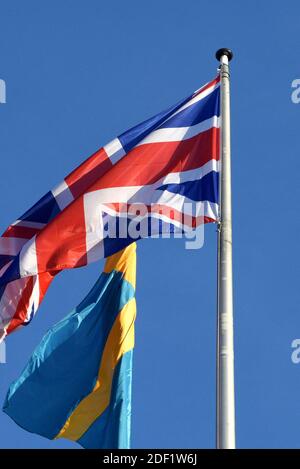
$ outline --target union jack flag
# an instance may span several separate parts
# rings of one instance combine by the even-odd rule
[[[184,100],[125,132],[96,152],[64,179],[62,183],[42,197],[39,201],[6,230],[0,239],[0,340],[20,326],[27,325],[35,314],[53,278],[63,269],[80,267],[113,254],[137,239],[129,233],[121,236],[119,230],[115,236],[106,236],[107,228],[111,221],[130,220],[137,215],[148,223],[156,221],[155,235],[170,230],[194,229],[201,224],[218,221],[218,189],[220,122],[220,81],[218,77]],[[189,203],[196,209],[191,211]]]

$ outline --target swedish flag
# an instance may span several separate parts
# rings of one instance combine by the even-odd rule
[[[136,245],[133,244],[107,259],[104,271],[86,298],[64,319],[50,329],[34,352],[20,377],[10,386],[3,409],[17,424],[29,431],[43,436],[49,439],[64,438],[75,441],[85,448],[130,448],[132,367],[132,358],[134,343],[134,323],[136,314],[135,293],[136,269]]]

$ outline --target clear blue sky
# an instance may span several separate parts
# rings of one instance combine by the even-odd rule
[[[170,0],[136,1],[16,1],[0,0],[0,77],[7,83],[7,104],[0,106],[0,153],[1,157],[0,212],[1,231],[91,153],[128,128],[172,104],[215,76],[217,65],[214,55],[217,48],[231,46],[235,55],[232,65],[232,147],[233,169],[236,407],[237,447],[300,447],[299,425],[300,409],[300,365],[291,364],[291,340],[300,337],[299,238],[300,106],[291,102],[291,81],[300,77],[299,32],[300,1],[287,2]],[[206,227],[204,248],[198,251],[186,251],[182,240],[142,240],[138,246],[137,320],[133,392],[133,448],[214,447],[215,419],[216,236],[214,224]],[[89,267],[63,273],[53,283],[33,323],[7,340],[7,365],[0,365],[0,397],[1,405],[10,382],[17,377],[45,331],[81,300],[102,270],[102,262]],[[77,446],[63,440],[54,442],[26,433],[0,411],[1,448],[60,448]]]

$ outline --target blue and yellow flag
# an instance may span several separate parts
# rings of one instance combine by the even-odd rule
[[[134,323],[136,314],[135,293],[136,269],[136,245],[133,244],[107,259],[104,271],[86,298],[64,319],[50,329],[34,352],[20,377],[10,386],[3,409],[17,424],[29,431],[43,436],[49,439],[64,438],[75,441],[85,448],[130,448],[132,367],[132,358],[134,343]]]

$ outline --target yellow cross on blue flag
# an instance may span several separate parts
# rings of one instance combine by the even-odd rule
[[[135,242],[107,259],[103,273],[85,299],[65,318],[49,330],[37,347],[19,378],[11,384],[4,405],[3,410],[22,428],[50,439],[63,438],[75,441],[85,448],[130,448],[131,414],[132,361],[134,342],[134,324],[136,313],[135,293],[136,273],[136,247]]]

